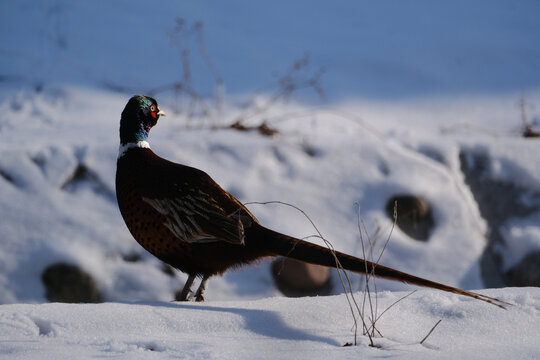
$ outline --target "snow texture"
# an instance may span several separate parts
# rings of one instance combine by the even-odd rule
[[[95,304],[22,304],[4,305],[0,307],[0,359],[86,359],[105,358],[128,359],[322,359],[377,359],[383,357],[393,357],[403,359],[535,359],[540,352],[538,333],[540,326],[540,290],[536,288],[507,288],[483,292],[515,303],[509,310],[502,310],[481,302],[433,291],[419,291],[398,303],[384,314],[377,323],[377,329],[385,336],[374,339],[375,347],[368,346],[368,337],[358,336],[358,346],[343,346],[354,341],[353,323],[344,295],[296,299],[284,298],[270,298],[253,301],[215,302],[208,303],[126,302]],[[379,310],[383,310],[407,294],[400,292],[381,292],[378,299]],[[419,344],[436,323],[443,319],[424,342]]]

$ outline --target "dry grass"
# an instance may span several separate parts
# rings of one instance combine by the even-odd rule
[[[354,333],[353,342],[344,345],[357,345],[359,327],[361,326],[363,335],[368,337],[370,346],[376,347],[374,340],[377,336],[382,337],[382,333],[377,327],[378,320],[389,310],[397,304],[415,292],[413,291],[399,299],[383,310],[379,312],[376,279],[374,275],[374,268],[369,272],[367,262],[365,274],[361,275],[363,280],[363,284],[360,291],[361,303],[358,300],[358,295],[355,290],[348,271],[344,269],[336,255],[335,250],[331,242],[324,237],[308,214],[303,210],[296,206],[282,201],[269,201],[267,202],[254,202],[246,203],[245,205],[255,204],[260,205],[276,204],[290,207],[301,213],[310,223],[315,230],[316,234],[305,237],[304,239],[316,238],[322,240],[333,255],[335,260],[338,277],[347,300],[353,322],[352,329]],[[384,244],[376,259],[375,254],[376,241],[372,241],[368,233],[365,225],[361,219],[359,205],[357,211],[358,223],[358,227],[362,249],[363,258],[377,264],[379,263],[386,248],[389,242],[397,220],[397,203],[394,206],[394,217],[392,226]]]

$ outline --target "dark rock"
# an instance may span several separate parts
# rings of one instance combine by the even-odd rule
[[[403,232],[414,239],[422,241],[427,241],[434,225],[434,221],[429,203],[425,199],[412,195],[398,195],[393,197],[387,202],[386,209],[388,215],[392,220],[394,217],[394,207],[397,202],[397,217],[396,224]]]
[[[526,280],[534,280],[534,274],[517,274],[528,266],[535,274],[540,274],[540,265],[533,271],[532,267],[535,261],[525,259],[532,259],[535,254],[530,254],[524,258],[525,263],[518,265],[506,273],[502,270],[503,265],[502,256],[507,245],[501,231],[505,226],[507,221],[514,218],[526,217],[540,210],[540,194],[524,187],[495,178],[491,170],[491,160],[487,152],[480,150],[462,150],[459,157],[462,171],[465,177],[465,181],[470,188],[477,203],[481,214],[488,224],[489,229],[486,235],[487,241],[487,246],[481,260],[481,275],[486,287],[527,286]],[[506,163],[507,170],[517,174],[524,174],[526,171],[511,163]],[[527,285],[532,287],[534,282]],[[527,203],[521,199],[528,199]]]
[[[332,289],[331,285],[329,268],[322,266],[310,264],[287,258],[279,258],[272,263],[272,273],[276,284],[279,290],[285,295],[289,297],[314,296],[317,295],[329,295]]]
[[[46,298],[51,302],[76,303],[96,303],[102,301],[95,282],[90,275],[76,266],[62,263],[58,263],[50,266],[45,269],[42,274],[42,280],[46,290]]]
[[[540,250],[529,254],[524,257],[519,263],[509,270],[506,274],[506,281],[513,286],[523,287],[527,286],[531,286],[540,287]]]
[[[514,217],[525,217],[539,210],[537,205],[530,206],[522,201],[523,197],[533,200],[532,203],[539,204],[536,200],[540,200],[540,195],[530,190],[512,183],[495,179],[491,172],[491,160],[487,154],[480,152],[460,153],[461,168],[465,176],[465,181],[470,187],[474,197],[478,204],[481,214],[488,222],[491,229],[498,227],[492,225],[502,225],[503,222]],[[525,171],[515,166],[508,170],[519,174]]]

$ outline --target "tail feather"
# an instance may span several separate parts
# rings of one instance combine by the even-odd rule
[[[446,285],[409,274],[359,258],[336,251],[279,233],[262,227],[263,238],[258,238],[256,246],[263,247],[265,251],[305,262],[334,268],[339,267],[356,273],[373,275],[377,277],[393,280],[424,287],[437,289],[477,299],[492,304],[501,308],[506,309],[505,305],[513,305],[499,299]]]

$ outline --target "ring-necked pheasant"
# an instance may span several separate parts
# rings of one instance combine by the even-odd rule
[[[133,237],[148,251],[163,261],[189,275],[181,294],[181,300],[188,300],[195,277],[203,277],[195,296],[197,301],[204,301],[203,296],[209,277],[223,273],[229,268],[249,263],[262,257],[279,255],[330,267],[336,267],[336,258],[344,269],[359,273],[369,272],[376,276],[463,295],[491,303],[504,308],[504,302],[494,298],[452,287],[408,274],[339,252],[332,253],[329,249],[273,231],[262,226],[243,204],[217,184],[203,171],[166,160],[156,155],[150,148],[148,141],[149,131],[165,113],[160,110],[155,99],[139,94],[130,99],[122,113],[120,125],[120,148],[117,162],[116,185],[117,199],[121,213]]]

